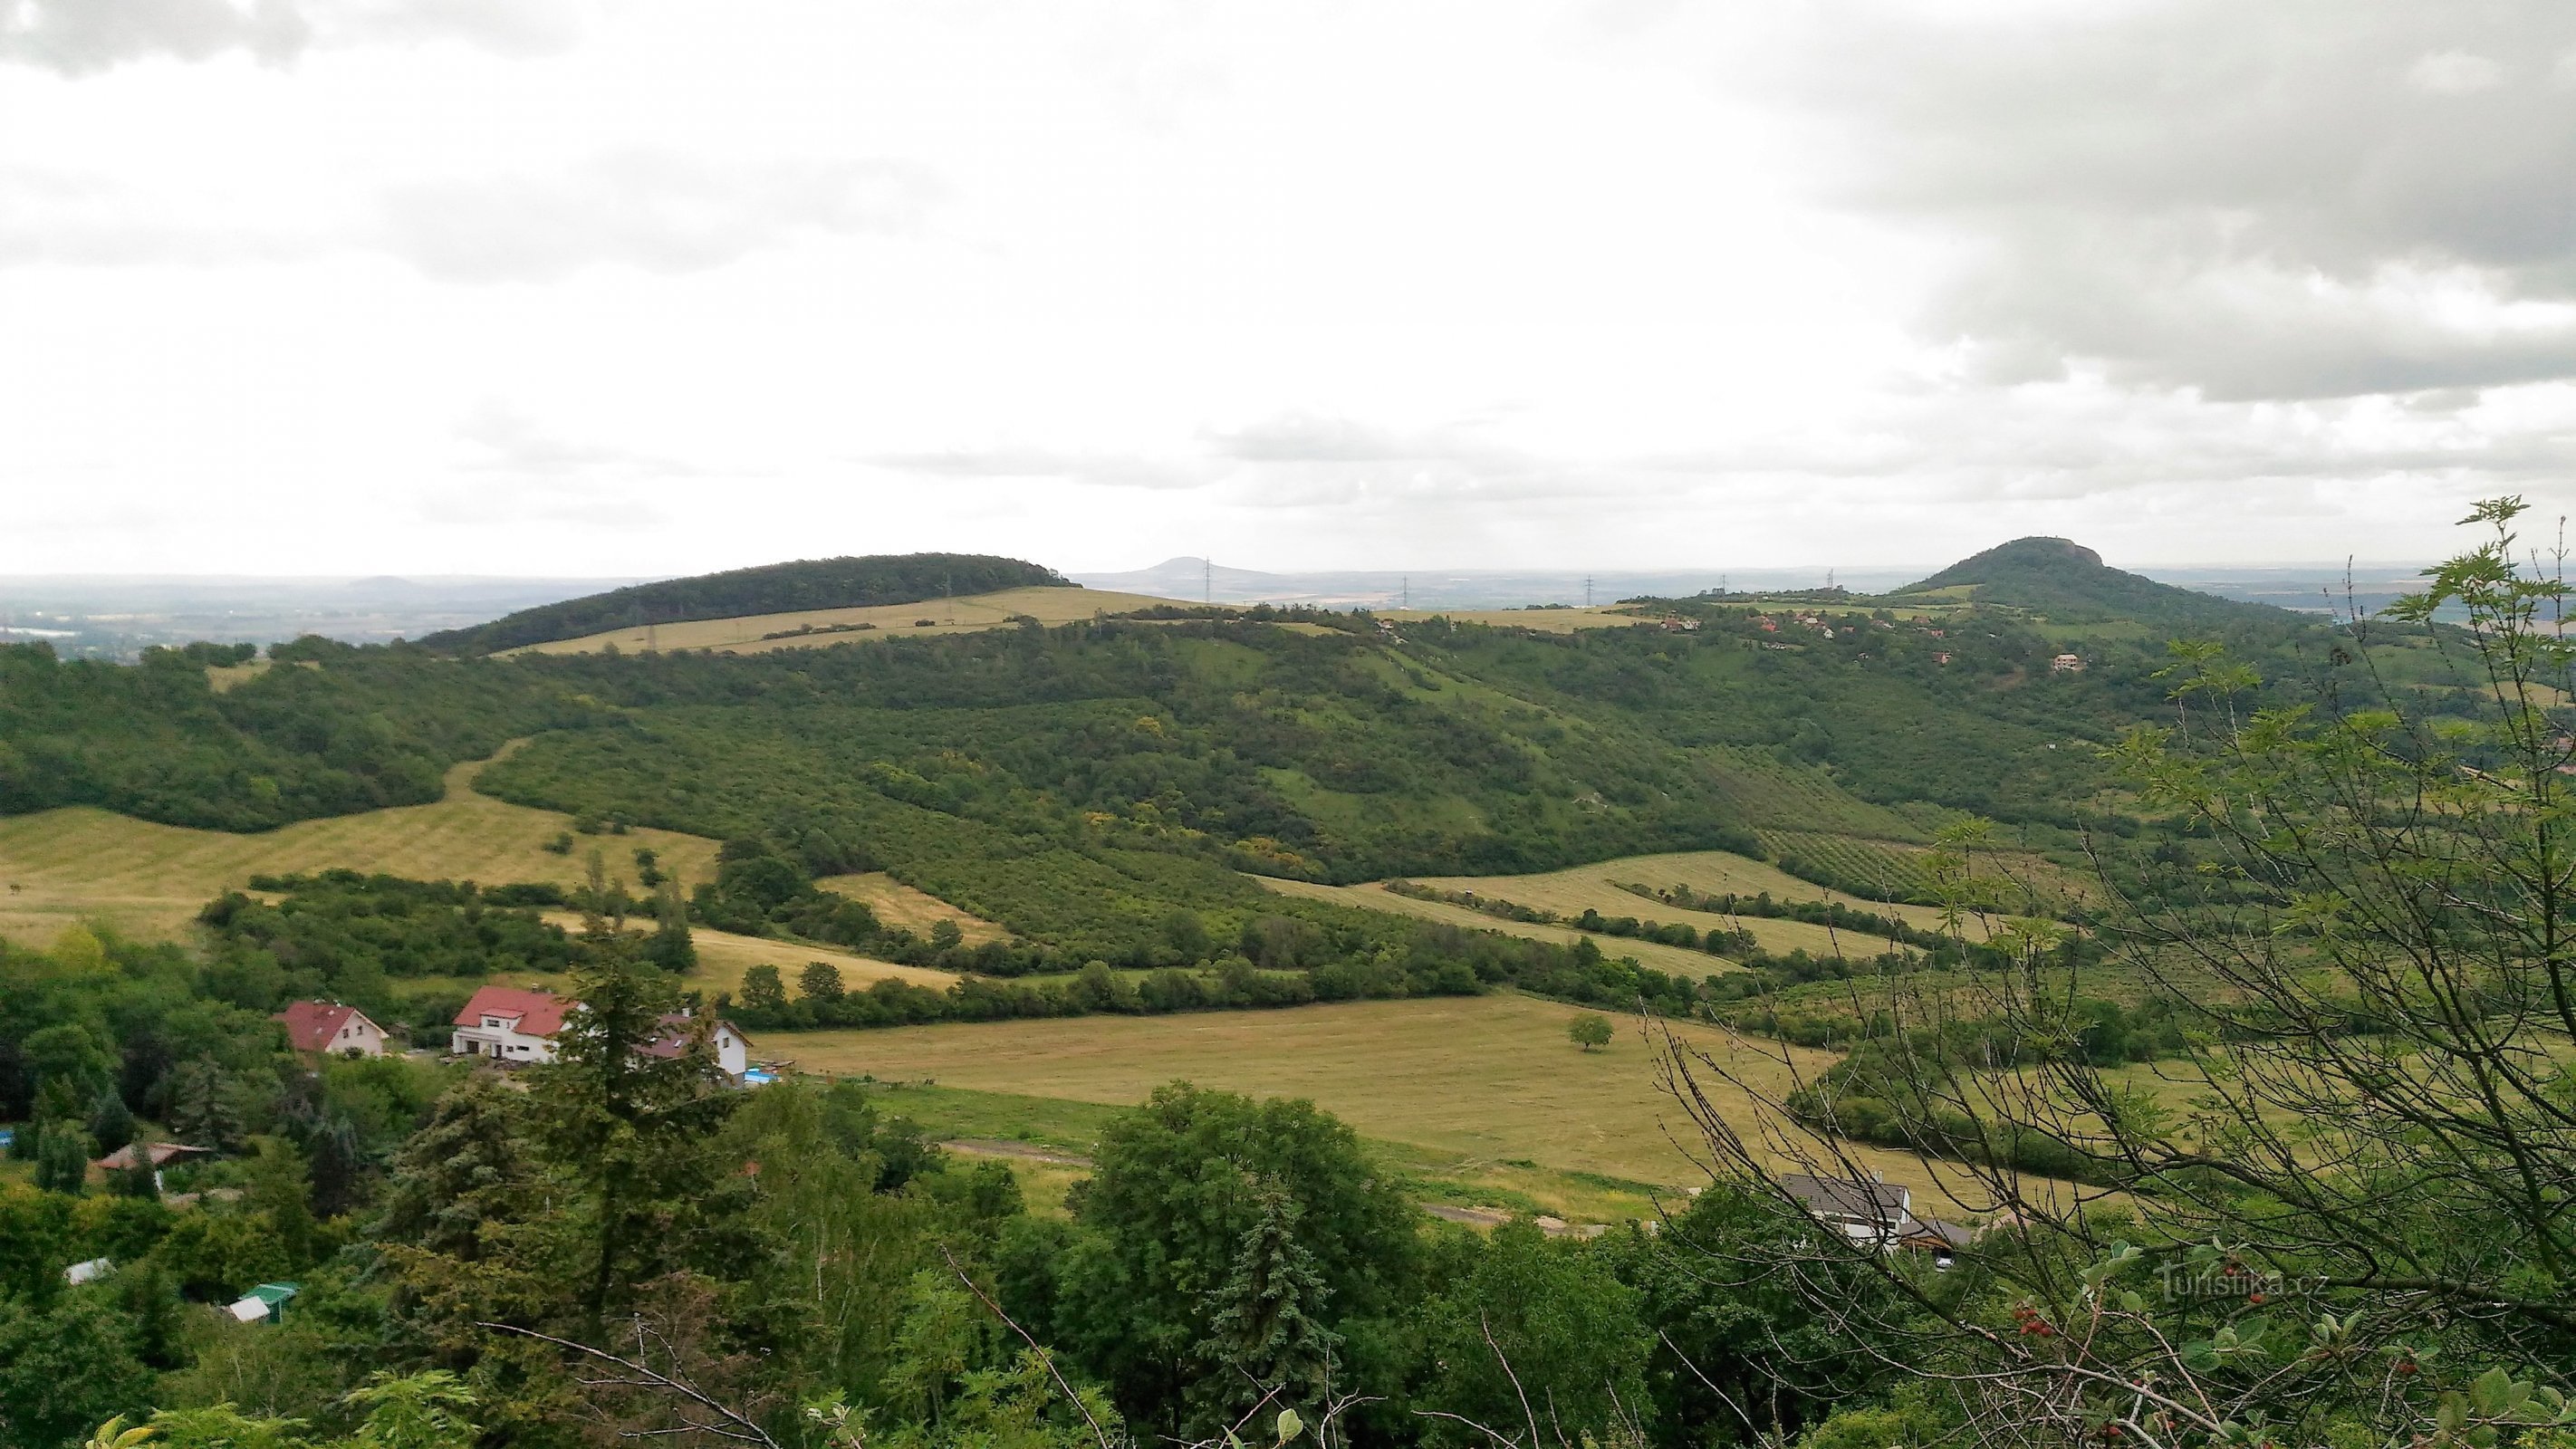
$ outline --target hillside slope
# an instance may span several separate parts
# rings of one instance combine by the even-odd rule
[[[1050,569],[1031,563],[989,555],[922,553],[804,560],[637,585],[520,611],[483,625],[428,635],[420,644],[447,653],[475,654],[577,638],[625,626],[909,603],[948,596],[982,594],[1023,587],[1077,587]]]
[[[2034,536],[2015,540],[1970,557],[1893,592],[1896,597],[1961,591],[1978,602],[2029,609],[2061,622],[2127,619],[2155,628],[2209,628],[2233,625],[2291,629],[2313,622],[2271,605],[2237,602],[2161,583],[2105,564],[2098,553],[2066,539]]]

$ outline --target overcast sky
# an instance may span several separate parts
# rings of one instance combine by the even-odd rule
[[[2022,533],[2068,534],[2124,564],[2431,557],[2470,498],[2515,491],[2556,512],[2576,485],[2576,4],[2355,0],[1856,4],[890,0],[0,0],[0,572],[662,574],[825,554],[951,548],[1113,570],[1199,552],[1247,568],[1937,563]]]

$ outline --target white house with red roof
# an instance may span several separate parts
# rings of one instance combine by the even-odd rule
[[[309,1053],[354,1053],[367,1056],[383,1055],[386,1037],[381,1028],[352,1006],[301,999],[271,1017],[284,1025],[294,1051]]]
[[[578,1005],[546,991],[487,985],[479,988],[454,1018],[451,1046],[452,1054],[477,1056],[514,1064],[549,1062],[556,1058],[556,1037],[567,1013]]]
[[[479,1056],[509,1063],[552,1062],[556,1057],[556,1039],[568,1015],[581,1005],[544,991],[487,986],[478,989],[455,1019],[451,1050],[454,1054]],[[711,1045],[718,1065],[729,1077],[738,1078],[747,1070],[749,1041],[733,1024],[718,1018],[711,1031]],[[693,1023],[690,1014],[683,1012],[662,1017],[662,1032],[641,1049],[645,1055],[661,1058],[677,1057],[687,1048]]]

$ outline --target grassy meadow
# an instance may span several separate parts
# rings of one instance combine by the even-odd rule
[[[627,835],[578,836],[569,856],[541,848],[571,827],[570,816],[500,802],[475,792],[471,780],[486,762],[468,762],[449,771],[442,801],[291,824],[259,835],[171,827],[82,806],[0,819],[0,938],[40,945],[74,922],[96,919],[130,935],[163,939],[180,935],[206,901],[256,875],[312,872],[338,867],[424,879],[472,880],[485,884],[549,881],[572,887],[584,881],[589,850],[601,850],[610,876],[633,881],[635,848],[653,848],[664,871],[690,883],[712,876],[717,841],[667,831],[639,829]]]
[[[752,653],[886,639],[976,632],[1004,626],[1020,615],[1050,625],[1080,622],[1100,615],[1173,604],[1175,600],[1073,587],[1029,587],[984,594],[893,605],[824,609],[622,628],[578,638],[533,645],[517,651],[556,654],[598,653],[612,646],[621,651],[709,649],[727,653]],[[762,636],[811,627],[819,632],[772,639]],[[916,627],[924,618],[937,621],[927,627]]]
[[[1366,1137],[1402,1146],[1427,1177],[1537,1196],[1550,1172],[1640,1199],[1639,1184],[1678,1189],[1702,1182],[1696,1128],[1657,1084],[1656,1056],[1631,1019],[1605,1051],[1581,1052],[1566,1038],[1567,1024],[1579,1009],[1512,993],[1485,996],[1335,1004],[1274,1011],[1044,1020],[801,1034],[792,1039],[798,1070],[931,1085],[965,1095],[900,1109],[951,1136],[1033,1140],[1078,1150],[1097,1129],[1097,1108],[1138,1104],[1158,1085],[1177,1079],[1258,1096],[1304,1097],[1341,1117]],[[1786,1086],[1788,1069],[1752,1051],[1729,1057],[1727,1039],[1711,1028],[1700,1045],[1773,1086]],[[1863,1150],[1869,1165],[1922,1193],[1935,1185],[1926,1166],[1899,1153]],[[1832,1062],[1829,1053],[1792,1051],[1798,1070],[1813,1074]],[[1068,1108],[1035,1107],[989,1094],[1069,1103]]]

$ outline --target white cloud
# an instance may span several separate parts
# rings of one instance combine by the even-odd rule
[[[2066,533],[2120,560],[2425,554],[2480,491],[2576,503],[2576,111],[2566,106],[2576,14],[2537,0],[2327,0],[1726,7],[1521,0],[1321,1],[1289,12],[1128,1],[867,7],[812,0],[0,0],[0,317],[0,489],[12,502],[0,568],[347,567],[363,571],[685,572],[834,550],[981,548],[1087,569],[1200,553],[1251,566],[1937,564],[2013,534]]]
[[[623,264],[654,272],[681,273],[717,267],[807,234],[888,234],[911,230],[940,187],[918,168],[883,162],[715,164],[649,150],[627,150],[542,173],[410,183],[385,194],[375,244],[440,279],[463,281],[547,281],[596,265]]]
[[[2435,95],[2467,95],[2495,88],[2503,82],[2504,68],[2491,58],[2455,51],[2444,51],[2423,56],[2406,70],[2407,82],[2418,90]]]

